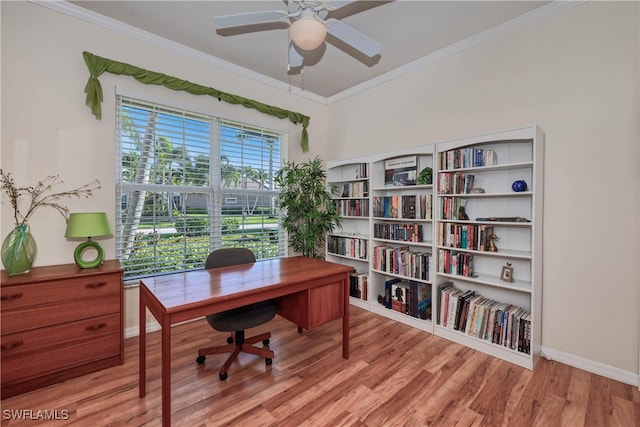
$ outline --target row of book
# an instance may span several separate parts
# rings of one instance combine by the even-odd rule
[[[458,172],[453,173],[451,172],[443,172],[438,174],[438,194],[468,194],[473,189],[474,177],[476,175]]]
[[[438,249],[438,271],[442,273],[467,277],[474,277],[473,264],[474,255],[470,253],[459,252],[442,249]]]
[[[374,223],[373,228],[375,238],[408,242],[424,242],[423,229],[423,224],[399,223]]]
[[[369,177],[369,164],[367,163],[362,163],[355,165],[355,178],[358,179],[364,179]]]
[[[342,184],[341,197],[346,198],[368,197],[369,189],[369,185],[368,181],[360,181],[347,183]]]
[[[368,239],[346,237],[329,235],[327,238],[327,251],[330,253],[364,260],[368,259]]]
[[[450,220],[466,220],[469,218],[463,208],[466,206],[466,199],[458,197],[442,197],[441,202],[441,207],[440,218]]]
[[[359,273],[355,272],[350,275],[350,296],[366,301],[368,298],[368,275],[365,273]]]
[[[365,217],[369,217],[369,201],[365,199],[349,199],[347,200],[342,199],[338,200],[334,200],[337,212],[342,216]]]
[[[488,242],[489,238],[494,232],[494,226],[485,224],[467,224],[445,223],[438,223],[438,245],[443,246],[465,249],[469,250],[484,251],[488,250]]]
[[[432,196],[429,194],[422,194],[420,195],[413,195],[377,196],[373,196],[373,216],[383,218],[423,219],[432,219]]]
[[[489,149],[466,147],[447,151],[440,153],[440,167],[444,170],[488,166],[492,166],[497,164],[497,155],[494,150]]]
[[[432,320],[432,303],[431,284],[413,281],[406,281],[396,278],[385,280],[385,296],[383,302],[385,307],[411,316],[425,320]]]
[[[439,306],[438,321],[441,326],[460,331],[471,336],[524,353],[530,354],[531,326],[531,313],[522,308],[506,303],[500,303],[482,296],[473,290],[463,291],[455,287],[450,281],[439,286],[439,296],[440,302]]]
[[[414,252],[405,247],[392,247],[383,245],[374,247],[373,254],[373,268],[376,270],[399,275],[409,278],[424,280],[429,280],[429,273],[431,270],[431,254],[426,252]]]

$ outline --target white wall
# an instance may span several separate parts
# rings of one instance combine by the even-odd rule
[[[545,169],[543,347],[550,354],[590,361],[637,377],[640,315],[639,231],[638,68],[638,3],[590,2],[441,61],[422,70],[328,106],[324,106],[29,3],[1,1],[2,109],[0,164],[4,170],[11,171],[17,182],[27,185],[49,174],[61,174],[68,189],[98,178],[104,186],[92,199],[68,202],[72,211],[103,210],[113,219],[115,168],[114,87],[133,88],[199,105],[212,105],[210,101],[156,87],[142,86],[130,78],[106,74],[101,79],[105,96],[102,121],[96,120],[85,105],[83,89],[89,75],[81,55],[83,50],[311,115],[311,152],[302,154],[297,144],[300,127],[290,126],[290,159],[300,161],[318,154],[327,160],[350,157],[537,124],[546,134]],[[39,247],[36,266],[71,262],[75,243],[64,240],[64,220],[53,211],[42,210],[30,222]],[[126,329],[137,326],[137,288],[126,290]],[[214,109],[248,120],[266,120],[261,114],[215,101]],[[11,210],[3,198],[1,237],[11,230]],[[108,258],[115,257],[114,239],[103,241]]]
[[[146,92],[154,95],[208,108],[221,116],[253,123],[289,129],[289,160],[303,161],[316,155],[325,157],[326,106],[305,99],[206,65],[197,61],[81,21],[32,3],[19,2],[1,2],[2,98],[1,148],[0,157],[2,170],[10,172],[19,186],[33,185],[45,176],[59,174],[65,182],[60,190],[73,188],[98,178],[103,186],[90,199],[70,200],[66,204],[73,211],[106,211],[114,226],[115,198],[115,86]],[[160,87],[139,84],[133,78],[105,73],[100,78],[104,94],[102,120],[97,120],[85,104],[84,88],[89,74],[82,56],[83,51],[163,73],[309,115],[310,152],[303,154],[299,146],[301,127],[240,106],[226,104],[210,97],[198,97]],[[38,254],[34,266],[48,265],[73,262],[73,251],[78,242],[64,240],[65,220],[54,210],[45,208],[35,214],[29,223],[38,246]],[[138,288],[128,288],[125,292],[126,315],[125,329],[138,328]],[[12,210],[3,194],[0,236],[4,237],[12,228]],[[107,259],[115,259],[115,239],[101,240]]]
[[[542,343],[547,354],[567,359],[573,357],[606,365],[633,375],[638,372],[638,353],[640,329],[639,249],[638,86],[639,15],[637,2],[589,2],[530,26],[448,58],[424,69],[346,99],[330,106],[329,159],[345,158],[482,134],[537,124],[545,133],[544,253]]]

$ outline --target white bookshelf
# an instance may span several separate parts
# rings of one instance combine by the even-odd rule
[[[369,271],[370,248],[369,231],[370,205],[370,185],[369,181],[370,165],[368,156],[350,159],[327,162],[327,184],[336,188],[337,196],[334,200],[341,214],[341,227],[335,230],[327,236],[327,245],[326,260],[353,266],[356,273],[368,275]],[[350,300],[352,304],[368,309],[370,304],[365,299],[351,296]],[[336,250],[336,244],[349,245],[349,250]],[[362,296],[368,295],[368,289],[361,289]]]
[[[436,160],[437,170],[434,239],[437,267],[435,297],[436,321],[434,327],[435,334],[533,370],[540,353],[542,265],[543,135],[539,128],[534,126],[515,130],[437,144]],[[473,329],[469,331],[469,322],[456,322],[444,316],[452,306],[446,304],[440,289],[449,283],[462,292],[474,291],[479,297],[475,302],[481,302]],[[510,305],[509,311],[516,313],[509,328],[513,328],[513,334],[497,334],[497,321],[489,308],[504,307]],[[497,252],[488,251],[488,244],[480,245],[481,236],[490,232],[500,239],[495,241]],[[484,165],[472,159],[481,151],[485,155],[492,151],[496,156],[494,164]],[[512,188],[513,181],[524,180],[527,184],[527,191],[516,192]],[[469,180],[469,175],[473,175],[473,186],[465,189],[465,184],[452,188],[451,181],[462,183]],[[512,267],[511,282],[503,274],[503,267]],[[459,208],[462,204],[469,219],[461,219]],[[466,158],[467,162],[451,162],[457,153],[459,158]],[[470,190],[482,188],[483,192],[477,193]]]
[[[434,145],[427,145],[418,147],[388,152],[371,156],[371,217],[370,225],[371,247],[371,256],[369,282],[371,296],[370,307],[372,311],[429,332],[433,332],[433,283],[434,273],[431,260],[433,252],[433,184],[418,183],[417,177],[424,168],[432,168],[432,181],[435,177],[434,164]],[[431,296],[428,318],[423,318],[418,314],[409,315],[380,303],[378,296],[385,297],[385,282],[395,279],[401,280],[400,284],[404,286],[410,283],[429,289]],[[395,262],[383,262],[379,259],[386,254],[388,259],[395,258]],[[393,293],[389,296],[394,299]]]
[[[328,183],[344,189],[346,185],[367,186],[366,194],[352,194],[342,191],[335,202],[344,204],[367,203],[367,212],[354,215],[347,209],[342,217],[342,227],[327,238],[362,239],[366,241],[366,255],[358,257],[332,253],[327,245],[327,260],[352,265],[356,271],[367,275],[367,300],[351,297],[351,303],[360,307],[527,368],[532,369],[540,355],[542,267],[543,133],[535,126],[525,128],[343,160],[327,162]],[[511,305],[518,316],[528,321],[530,338],[520,350],[453,328],[450,323],[442,324],[440,316],[442,305],[440,288],[449,283],[461,292],[476,292],[483,304],[495,308],[498,304]],[[402,284],[411,282],[431,286],[431,319],[425,319],[389,308],[378,301],[379,296],[385,298],[385,282],[391,279],[400,279]],[[378,246],[392,251],[401,248],[405,257],[409,254],[430,254],[429,275],[418,277],[405,271],[390,271],[388,267],[380,265]],[[490,165],[446,163],[454,151],[468,153],[474,150],[494,151],[496,160]],[[410,201],[417,196],[430,199],[430,208],[408,218],[402,214],[403,201]],[[498,250],[493,252],[470,243],[470,238],[477,242],[480,230],[489,227],[499,239],[494,241]],[[472,271],[444,269],[446,252],[453,253],[460,259],[473,259]],[[412,182],[411,170],[415,161],[415,174],[428,166],[433,172],[431,185]],[[473,184],[465,189],[464,182],[457,188],[442,186],[441,180],[473,175]],[[379,203],[396,199],[395,211],[381,213]],[[512,188],[512,182],[523,179],[528,185],[527,191],[516,192]],[[510,265],[513,281],[502,281],[502,268]],[[453,242],[453,235],[457,238],[465,228],[465,247]],[[459,219],[457,206],[463,200],[467,219]],[[486,333],[490,318],[483,315],[491,312],[483,306],[482,314]],[[361,175],[362,165],[366,165],[367,176]],[[470,191],[482,187],[483,192]]]

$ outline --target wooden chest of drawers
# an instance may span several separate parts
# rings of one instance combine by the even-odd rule
[[[123,301],[122,269],[118,261],[112,260],[95,269],[80,269],[74,264],[38,267],[23,275],[9,277],[3,269],[0,283],[1,295],[0,307],[1,323],[1,397],[5,398],[124,362]]]

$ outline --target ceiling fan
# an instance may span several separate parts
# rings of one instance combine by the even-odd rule
[[[213,19],[221,28],[237,27],[273,23],[288,23],[291,42],[289,49],[289,68],[301,67],[303,63],[303,57],[296,47],[305,51],[314,50],[324,42],[327,33],[369,57],[373,57],[381,52],[381,44],[350,26],[334,18],[327,18],[329,13],[353,3],[356,0],[346,1],[306,0],[288,0],[288,10],[279,10],[218,16]]]

